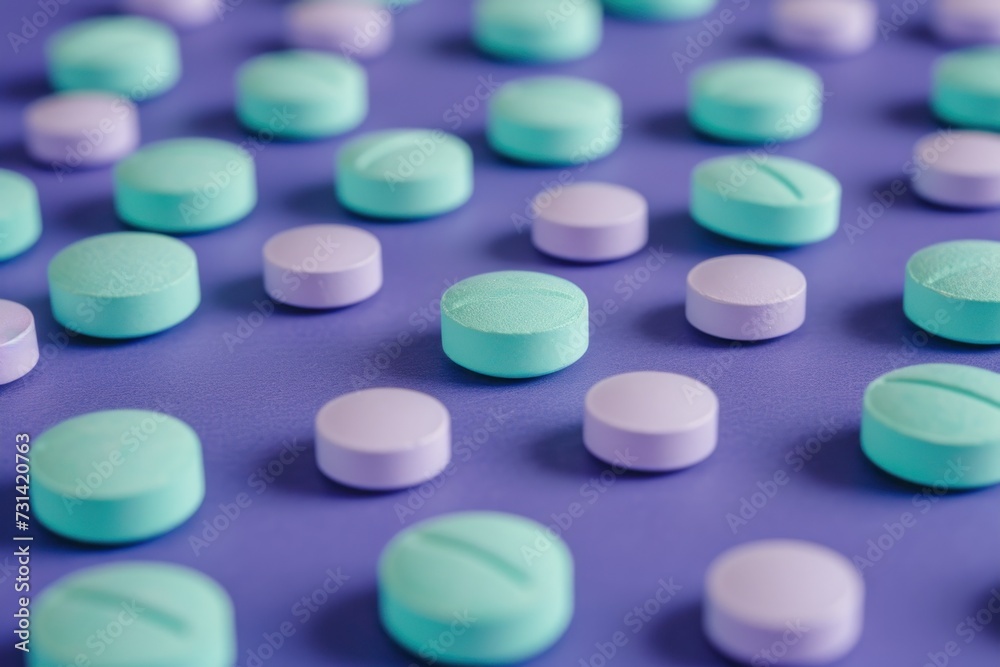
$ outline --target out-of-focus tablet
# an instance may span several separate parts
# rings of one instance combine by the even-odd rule
[[[718,0],[603,0],[604,6],[612,13],[628,18],[638,20],[663,21],[675,21],[691,19],[706,13],[716,6]]]
[[[343,395],[327,403],[318,413],[315,421],[317,465],[327,477],[344,485],[367,490],[392,490],[416,485],[434,478],[444,470],[451,458],[451,422],[448,410],[440,401],[424,393],[401,388],[373,388]]]
[[[622,106],[620,96],[607,86],[581,78],[558,76],[544,76],[521,79],[505,84],[495,93],[490,103],[488,115],[487,138],[492,148],[503,156],[523,162],[554,165],[586,163],[603,157],[614,151],[620,143],[622,131]]]
[[[718,399],[711,389],[694,379],[674,373],[646,371],[621,374],[604,379],[593,386],[586,395],[583,434],[584,445],[596,457],[610,464],[632,469],[655,472],[673,471],[689,467],[705,459],[715,450],[718,430]]]
[[[38,193],[34,183],[26,177],[14,171],[0,169],[0,245],[0,261],[8,260],[25,252],[37,242],[42,232],[42,223]]]
[[[763,163],[741,154],[707,160],[696,166],[692,176],[691,215],[701,226],[727,237],[759,244],[782,246],[796,246],[822,241],[835,233],[839,225],[842,189],[838,180],[827,171],[802,161],[770,155]]]
[[[518,516],[494,512],[461,512],[423,521],[396,535],[383,550],[378,566],[378,591],[380,620],[390,636],[408,651],[425,658],[429,654],[444,664],[495,665],[520,663],[550,648],[564,633],[574,615],[573,559],[565,543],[543,525]]]
[[[701,67],[691,77],[688,116],[694,127],[707,135],[726,141],[749,143],[781,142],[803,137],[811,133],[820,125],[824,96],[823,82],[817,73],[806,67],[786,60],[770,58],[740,58],[722,61]]]
[[[532,240],[536,248],[545,253],[563,259],[584,262],[600,262],[618,259],[634,254],[643,248],[648,240],[648,205],[644,196],[629,188],[609,183],[585,182],[565,186],[557,195],[544,190],[535,197],[532,205],[537,214],[532,224]]]
[[[109,93],[82,91],[50,95],[29,105],[24,114],[24,121],[27,153],[34,159],[44,164],[51,164],[59,173],[77,167],[101,166],[115,162],[134,151],[139,144],[140,136],[138,109],[127,98]]]
[[[34,368],[39,358],[39,350],[33,314],[27,307],[12,301],[0,299],[0,385],[8,384],[24,376]]]
[[[143,410],[111,410],[84,414],[64,421],[39,435],[32,443],[32,507],[39,521],[50,530],[65,537],[85,542],[115,544],[149,539],[172,530],[188,519],[201,505],[205,491],[201,443],[196,433],[185,423],[166,414]]]
[[[521,271],[504,271],[478,275],[459,282],[448,289],[441,299],[442,341],[445,354],[458,365],[485,375],[510,378],[536,377],[563,369],[582,357],[589,344],[589,310],[587,296],[573,283],[549,274]]]
[[[164,21],[180,28],[193,28],[208,24],[225,15],[227,4],[224,0],[122,0],[122,6],[125,11],[146,16]],[[233,4],[230,0],[229,5]]]
[[[799,328],[804,323],[807,286],[805,276],[795,267],[781,260],[759,255],[728,255],[704,261],[692,269],[687,279],[686,317],[691,325],[705,333],[730,340],[753,341],[769,339],[785,335]]]
[[[934,69],[931,105],[936,115],[946,122],[961,126],[1000,132],[1000,77],[996,76],[1000,68],[1000,46],[967,48],[949,53],[939,59]]]
[[[238,145],[217,139],[190,138],[165,140],[145,146],[114,167],[114,194],[116,211],[123,221],[137,228],[164,233],[194,233],[214,230],[235,223],[248,215],[256,205],[257,197],[255,166],[252,156]]]
[[[936,204],[961,208],[989,208],[1000,207],[1000,135],[991,132],[971,131],[956,131],[946,136],[936,132],[919,140],[914,150],[914,162],[922,167],[912,180],[915,192],[928,201]]]
[[[569,4],[562,0],[477,0],[474,9],[474,40],[479,49],[485,53],[501,59],[532,62],[551,62],[575,60],[592,54],[601,43],[603,16],[599,0],[576,0]]]
[[[863,629],[865,588],[861,576],[846,557],[822,545],[798,540],[763,540],[747,543],[730,549],[712,561],[706,574],[703,625],[708,639],[721,653],[738,662],[752,665],[770,663],[780,651],[780,662],[797,665],[818,665],[834,662],[849,653],[859,641]]]
[[[994,0],[937,0],[933,6],[933,27],[937,34],[946,41],[963,44],[1000,42],[1000,5]]]
[[[871,0],[777,0],[771,4],[771,35],[778,44],[791,49],[818,53],[834,56],[844,56],[857,54],[867,50],[874,44],[877,36],[878,6]]]
[[[170,27],[160,22],[140,17],[115,16],[88,19],[74,23],[56,33],[46,45],[50,83],[57,91],[87,89],[108,91],[124,95],[138,101],[160,95],[173,87],[180,78],[181,62],[177,37]]]
[[[182,241],[158,234],[135,232],[119,232],[88,237],[65,248],[52,259],[48,268],[48,279],[53,313],[57,321],[68,329],[90,336],[115,339],[146,336],[171,328],[189,317],[200,303],[200,290],[197,259],[192,249]]]
[[[393,40],[394,31],[392,6],[383,7],[381,2],[370,0],[301,0],[289,6],[286,12],[286,27],[289,43],[300,48],[338,52],[346,57],[367,59],[376,57],[387,51]]]
[[[80,570],[58,580],[43,591],[32,609],[32,650],[26,654],[28,667],[49,667],[83,664],[93,667],[184,665],[192,667],[230,667],[237,658],[236,631],[233,604],[228,594],[218,583],[198,571],[174,564],[133,561],[121,561]]]

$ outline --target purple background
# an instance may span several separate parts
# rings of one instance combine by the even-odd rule
[[[952,640],[962,651],[950,663],[964,667],[995,665],[1000,654],[1000,622],[967,636],[958,625],[985,606],[1000,581],[999,490],[957,494],[926,506],[915,499],[920,490],[883,475],[866,462],[857,444],[861,394],[869,381],[901,364],[955,361],[997,370],[1000,352],[926,339],[901,314],[903,264],[916,249],[948,239],[996,237],[1000,214],[938,211],[904,194],[853,244],[844,231],[816,246],[772,253],[801,267],[811,284],[806,326],[784,339],[736,348],[695,332],[683,319],[684,277],[703,258],[755,249],[702,232],[686,215],[689,172],[699,160],[742,150],[699,140],[684,122],[685,79],[670,58],[703,24],[641,25],[610,19],[601,51],[582,62],[540,69],[489,62],[470,48],[468,0],[428,0],[402,13],[392,52],[371,65],[372,111],[362,130],[408,125],[452,129],[445,111],[475,92],[480,76],[500,81],[550,71],[589,77],[612,85],[624,97],[626,128],[622,149],[570,177],[624,183],[646,194],[652,206],[652,245],[672,255],[629,299],[625,280],[644,279],[645,254],[601,266],[573,266],[538,255],[510,218],[560,170],[515,167],[490,154],[483,141],[484,110],[479,107],[456,131],[475,148],[477,188],[473,201],[454,214],[423,222],[392,224],[355,220],[332,196],[332,160],[343,139],[296,145],[272,143],[257,154],[261,202],[248,220],[215,233],[187,238],[202,263],[203,305],[190,320],[164,334],[123,344],[78,339],[62,345],[48,307],[44,269],[57,250],[85,236],[124,229],[113,213],[109,169],[75,173],[60,182],[49,169],[28,163],[21,144],[21,109],[46,92],[42,45],[59,24],[113,9],[111,2],[72,0],[17,55],[3,38],[0,113],[0,165],[29,175],[40,189],[46,234],[30,253],[0,266],[0,295],[29,305],[50,356],[30,376],[0,389],[4,536],[11,530],[14,433],[38,434],[61,420],[86,411],[126,407],[166,410],[191,424],[204,440],[209,495],[197,515],[179,529],[150,543],[100,550],[57,539],[35,524],[32,593],[75,569],[119,559],[159,559],[191,565],[217,578],[231,593],[238,608],[240,663],[286,620],[297,630],[269,665],[409,665],[412,661],[381,632],[375,612],[375,563],[382,546],[403,527],[396,510],[410,494],[358,494],[324,480],[311,459],[312,419],[322,403],[348,390],[386,343],[406,333],[410,343],[373,382],[421,389],[440,398],[453,412],[457,467],[405,523],[457,510],[487,508],[519,513],[549,524],[576,502],[584,511],[563,533],[578,563],[577,614],[565,638],[531,665],[574,667],[620,630],[629,638],[614,661],[629,666],[727,664],[704,642],[699,627],[701,582],[707,562],[728,547],[751,539],[786,536],[817,540],[851,557],[864,554],[907,511],[917,520],[866,574],[869,596],[864,640],[843,665],[917,667]],[[928,33],[929,7],[917,13],[871,52],[851,60],[815,63],[832,94],[821,130],[779,152],[833,171],[845,184],[844,223],[849,223],[902,173],[916,139],[937,127],[926,109],[931,62],[944,50]],[[530,381],[499,381],[465,372],[442,356],[437,325],[421,319],[449,282],[481,272],[512,268],[547,271],[575,281],[597,309],[609,299],[618,310],[595,330],[587,356],[564,372]],[[606,469],[586,453],[580,441],[582,399],[590,385],[611,374],[640,369],[671,370],[707,380],[722,405],[719,452],[691,470],[673,475],[624,475],[608,486],[593,483]],[[262,301],[259,248],[277,230],[322,221],[352,222],[376,233],[384,245],[386,283],[375,299],[339,312],[311,314],[280,308],[231,351],[226,342]],[[246,0],[220,23],[182,36],[186,74],[176,89],[140,109],[144,141],[197,134],[243,141],[232,114],[232,72],[248,57],[281,46],[280,3]],[[764,37],[766,3],[722,0],[736,18],[696,61],[775,52]],[[790,481],[735,535],[725,517],[781,470]],[[253,502],[197,557],[188,540],[244,492]],[[303,624],[292,607],[338,568],[351,578]],[[671,578],[684,589],[636,631],[625,616]],[[11,645],[12,559],[2,557],[2,664],[21,663]],[[4,36],[38,8],[35,0],[4,0],[0,16]],[[293,441],[303,452],[268,484],[251,477]],[[511,415],[475,452],[467,445],[494,412]],[[799,471],[793,450],[820,436],[828,442]]]

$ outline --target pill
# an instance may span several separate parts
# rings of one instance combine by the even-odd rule
[[[315,423],[317,464],[321,471],[331,479],[347,486],[369,490],[392,490],[414,486],[432,479],[444,470],[451,458],[451,421],[447,408],[435,398],[424,393],[400,388],[373,388],[345,394],[330,401],[318,412]]]
[[[473,191],[473,162],[471,148],[462,139],[439,130],[399,129],[369,133],[351,140],[340,149],[336,159],[337,174],[335,188],[338,199],[345,208],[365,216],[390,219],[425,218],[444,214],[459,208],[469,200]]]
[[[490,102],[488,114],[487,136],[490,146],[498,153],[512,159],[529,163],[560,165],[587,163],[610,154],[620,143],[622,131],[622,103],[617,93],[602,84],[575,77],[557,76],[541,76],[516,80],[499,87]]]
[[[872,0],[778,0],[771,5],[770,27],[772,37],[776,43],[790,49],[834,56],[854,55],[866,51],[875,43],[877,35],[878,7]]]
[[[954,131],[946,135],[939,132],[923,137],[914,148],[914,162],[921,169],[913,175],[912,183],[915,192],[928,201],[941,205],[962,208],[991,208],[1000,207],[1000,135],[989,132],[973,131]]]
[[[197,259],[192,249],[182,241],[157,234],[138,232],[117,232],[85,238],[65,248],[52,259],[47,270],[52,309],[55,319],[69,330],[95,337],[116,339],[146,336],[171,328],[188,318],[200,303],[200,291]]]
[[[689,272],[687,279],[686,316],[691,325],[705,333],[730,340],[751,341],[765,340],[785,335],[799,328],[804,323],[807,286],[805,276],[795,267],[781,260],[759,255],[728,255],[707,260],[699,264]]]
[[[367,59],[376,57],[387,51],[393,42],[394,24],[392,8],[370,0],[303,0],[290,5],[286,11],[285,20],[288,41],[296,47],[337,52],[347,57]]]
[[[0,299],[0,385],[8,384],[24,376],[35,367],[39,359],[39,352],[36,329],[33,315],[27,307],[12,301]]]
[[[426,659],[429,654],[442,663],[488,665],[511,664],[526,660],[548,649],[563,635],[572,618],[574,604],[573,559],[563,540],[544,526],[526,518],[498,512],[460,512],[423,521],[397,534],[384,549],[378,564],[378,601],[381,621],[388,634],[405,649]]]
[[[702,133],[721,140],[744,143],[783,142],[803,137],[813,132],[820,124],[824,94],[823,82],[819,75],[807,67],[785,60],[769,58],[741,58],[725,60],[698,68],[691,77],[688,115],[693,126]]]
[[[122,220],[136,228],[165,233],[194,233],[214,230],[235,223],[248,215],[257,203],[257,192],[254,160],[247,151],[233,143],[208,138],[187,138],[161,141],[143,147],[114,167],[114,200],[117,213]]]
[[[445,354],[458,365],[481,374],[509,378],[535,377],[560,370],[579,360],[587,350],[589,339],[589,307],[586,295],[572,282],[547,274],[523,271],[502,271],[473,276],[451,286],[441,299],[442,343]]]
[[[904,312],[913,323],[936,336],[966,343],[990,345],[1000,345],[1000,243],[986,240],[959,240],[932,245],[915,253],[907,263],[904,291]]]
[[[795,246],[822,241],[835,233],[839,224],[842,188],[837,178],[822,169],[800,160],[771,156],[761,163],[742,155],[707,160],[696,166],[692,176],[691,215],[698,224],[718,234],[742,241],[775,246]]]
[[[24,113],[24,122],[27,152],[36,161],[53,167],[60,174],[78,167],[102,166],[115,162],[133,152],[140,143],[140,131],[137,107],[130,101],[120,95],[98,92],[83,91],[53,94],[30,104]]]
[[[87,19],[72,24],[56,33],[46,44],[49,77],[52,87],[60,91],[86,89],[107,91],[128,96],[137,101],[157,96],[172,88],[181,76],[181,61],[177,37],[169,26],[154,20],[132,16],[113,16]]]
[[[710,564],[706,575],[703,625],[706,636],[718,651],[739,663],[755,665],[774,662],[774,656],[780,654],[781,664],[816,665],[832,663],[849,653],[859,641],[863,629],[865,588],[863,580],[848,558],[824,546],[806,541],[778,539],[749,542],[727,550]]]
[[[82,542],[116,544],[149,539],[174,529],[192,516],[201,504],[205,493],[201,442],[191,427],[175,417],[153,411],[128,409],[91,412],[65,420],[41,434],[32,443],[32,507],[38,520],[52,532]]]
[[[1000,46],[968,48],[954,51],[938,59],[934,68],[931,105],[936,115],[942,120],[959,126],[996,131],[1000,131],[1000,78],[996,74],[1000,69]]]
[[[601,43],[603,16],[599,0],[578,0],[567,6],[563,0],[478,0],[474,6],[474,41],[481,51],[498,59],[531,62],[556,62],[580,59],[595,52]]]
[[[1000,5],[993,0],[938,0],[933,6],[933,26],[937,34],[947,42],[966,44],[1000,42]]]
[[[0,237],[0,262],[11,259],[25,252],[37,242],[41,235],[42,223],[39,199],[36,187],[30,179],[16,172],[4,169],[0,169]]]
[[[79,570],[58,580],[42,591],[32,609],[32,649],[26,656],[28,667],[54,667],[58,665],[87,665],[91,667],[157,667],[171,665],[187,665],[193,667],[228,667],[236,662],[236,632],[233,603],[224,589],[208,576],[190,568],[173,564],[145,561],[120,561]]]
[[[227,11],[231,11],[233,4],[230,0],[228,4],[221,0],[123,0],[122,6],[125,11],[164,21],[180,28],[192,28],[206,25],[224,16]]]
[[[237,116],[247,129],[289,139],[312,139],[339,135],[355,128],[364,120],[368,111],[368,92],[367,75],[362,67],[343,57],[316,51],[294,50],[260,55],[245,63],[237,72]]]
[[[706,13],[716,6],[718,0],[602,0],[608,11],[627,18],[638,20],[663,21],[675,21],[691,19]]]

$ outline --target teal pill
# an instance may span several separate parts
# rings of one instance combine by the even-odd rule
[[[873,463],[892,475],[916,484],[949,489],[971,489],[1000,483],[1000,374],[969,366],[949,364],[928,364],[902,368],[889,373],[872,382],[865,392],[860,441],[864,452]]]
[[[52,308],[55,319],[69,330],[96,337],[115,339],[140,337],[166,330],[187,319],[200,304],[200,292],[197,257],[186,243],[162,235],[138,232],[118,232],[86,238],[65,248],[52,259],[47,270]]]
[[[120,162],[114,167],[114,195],[116,212],[123,221],[137,228],[164,233],[194,233],[214,230],[235,223],[248,215],[257,204],[257,192],[255,168],[252,156],[241,147],[226,141],[202,138],[188,138],[162,141],[146,146]]]
[[[105,544],[120,544],[152,538],[172,530],[191,517],[201,504],[205,493],[201,443],[197,435],[187,424],[169,415],[143,410],[112,410],[84,414],[64,421],[41,434],[32,445],[32,507],[38,520],[52,532],[78,541]]]
[[[241,122],[251,130],[289,139],[312,139],[339,135],[355,128],[364,120],[368,111],[368,95],[367,76],[363,68],[344,57],[306,50],[265,54],[252,59],[241,67],[237,74],[237,114]]]
[[[526,518],[495,512],[462,512],[424,521],[398,534],[384,549],[378,567],[380,617],[388,634],[404,648],[431,663],[478,665],[500,665],[521,662],[546,650],[562,636],[573,617],[573,559],[565,543],[545,527]]]
[[[914,254],[907,264],[904,292],[904,312],[913,323],[937,336],[961,342],[988,345],[1000,345],[1000,243],[986,240],[963,240],[942,243],[925,248]]]
[[[40,237],[42,229],[42,222],[37,189],[31,180],[16,172],[0,169],[0,261],[8,260],[21,254],[34,245]]]
[[[692,176],[691,215],[701,226],[727,237],[753,243],[778,246],[795,246],[818,242],[834,234],[839,224],[842,186],[834,176],[822,169],[798,160],[772,156],[762,162],[740,155],[707,160],[697,165]]]
[[[560,370],[576,362],[587,350],[589,341],[588,300],[585,294],[571,282],[548,274],[520,271],[504,271],[478,275],[459,282],[448,289],[441,299],[442,341],[445,354],[458,365],[485,375],[509,378],[537,377]]]
[[[80,570],[58,580],[43,591],[32,608],[32,649],[26,656],[28,667],[63,667],[82,665],[90,667],[231,667],[236,661],[236,631],[233,604],[227,592],[211,578],[193,569],[168,563],[124,561]]]
[[[946,122],[961,126],[996,131],[1000,131],[1000,63],[1000,45],[964,49],[952,52],[939,59],[935,65],[933,77],[932,107],[936,115]]]
[[[571,2],[564,0],[478,0],[474,10],[474,40],[480,50],[499,59],[529,62],[550,62],[567,61],[582,58],[596,51],[601,42],[603,17],[599,0],[575,0]]]
[[[822,79],[811,69],[786,60],[767,58],[741,58],[722,61],[699,68],[691,77],[688,115],[692,125],[701,132],[721,140],[744,143],[774,143],[796,139],[812,133],[821,121],[824,90]]]
[[[75,23],[55,34],[46,44],[49,78],[52,86],[57,90],[102,90],[121,94],[138,101],[159,95],[174,87],[181,75],[181,62],[178,40],[173,30],[165,24],[149,19],[131,16],[93,18]]]
[[[690,19],[705,14],[717,5],[717,0],[603,0],[605,6],[609,11],[624,17],[639,20],[675,21]]]
[[[342,147],[336,158],[337,175],[335,185],[336,195],[343,206],[361,215],[390,219],[414,219],[440,215],[457,209],[469,200],[473,192],[473,161],[471,148],[460,138],[438,130],[400,129],[370,133],[353,139]]]
[[[622,130],[622,103],[617,93],[602,84],[574,77],[544,76],[521,79],[505,84],[495,93],[489,107],[487,137],[492,149],[508,158],[529,163],[559,165],[582,164],[604,157],[614,151],[620,143]]]

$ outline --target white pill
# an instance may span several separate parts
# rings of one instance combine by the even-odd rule
[[[24,114],[26,149],[32,158],[46,165],[55,164],[69,168],[102,166],[115,162],[134,151],[140,140],[138,109],[132,102],[121,96],[107,93],[87,91],[59,93],[41,98],[28,106]]]
[[[787,48],[837,56],[853,55],[869,49],[877,38],[878,6],[871,0],[774,0],[771,9],[771,37],[779,44]]]
[[[960,208],[989,208],[1000,207],[1000,135],[991,132],[973,131],[952,131],[948,133],[938,132],[924,137],[916,145],[914,151],[914,162],[919,168],[912,181],[915,192],[931,203]]]
[[[236,4],[229,0],[205,0],[122,0],[122,6],[125,11],[165,21],[179,28],[191,28],[205,25],[212,22],[222,15],[228,8],[236,10]]]
[[[12,301],[0,299],[0,385],[8,384],[24,376],[35,367],[39,359],[39,352],[36,330],[33,315],[27,307]]]
[[[430,480],[442,472],[449,463],[451,455],[451,429],[449,412],[441,402],[427,394],[400,388],[373,388],[343,395],[326,404],[316,416],[316,454],[318,467],[328,478],[348,486],[370,490],[389,490],[409,487]]]
[[[393,18],[389,8],[371,0],[302,0],[289,6],[286,15],[286,26],[289,42],[296,47],[332,51],[351,58],[357,57],[363,59],[373,58],[387,51],[393,40]]]
[[[933,25],[936,32],[943,40],[959,44],[993,43],[1000,42],[1000,2],[996,0],[937,0],[934,5]]]

